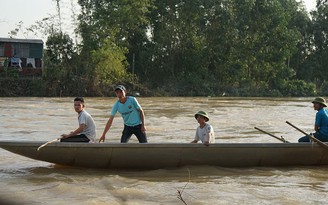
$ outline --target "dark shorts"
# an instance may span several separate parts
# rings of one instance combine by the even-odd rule
[[[124,129],[122,133],[121,142],[122,143],[127,143],[133,134],[138,138],[139,143],[147,143],[147,140],[146,133],[145,133],[141,131],[141,126],[143,125],[139,124],[141,125],[134,126],[130,126],[124,125]]]
[[[71,136],[71,137],[59,140],[61,141],[59,142],[86,142],[86,143],[90,141],[88,137],[87,139],[87,136],[83,134],[81,134],[79,135]]]
[[[328,142],[328,136],[322,135],[321,133],[317,132],[315,133],[313,133],[314,137],[318,139],[323,142]],[[298,141],[299,142],[310,142],[310,140],[308,136],[303,136],[305,137],[301,137]]]

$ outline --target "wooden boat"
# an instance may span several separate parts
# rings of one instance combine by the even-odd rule
[[[146,144],[130,143],[123,144],[119,143],[64,143],[56,142],[48,145],[37,151],[37,148],[46,142],[24,141],[20,142],[16,141],[0,141],[0,147],[11,152],[37,160],[63,165],[94,168],[122,168],[145,169],[153,169],[175,167],[190,165],[209,165],[227,167],[284,166],[303,166],[328,165],[328,150],[323,148],[316,144],[310,143],[220,143],[212,144],[207,147],[202,144],[180,143],[150,143]]]

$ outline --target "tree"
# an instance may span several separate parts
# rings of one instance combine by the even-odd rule
[[[46,43],[46,47],[44,57],[44,76],[47,82],[48,86],[51,90],[52,95],[58,95],[59,91],[61,96],[63,94],[69,94],[64,92],[69,91],[69,88],[74,81],[73,80],[74,65],[76,64],[72,63],[75,54],[73,41],[68,35],[61,32],[56,33],[52,33],[48,38]]]
[[[99,90],[107,90],[106,88],[110,87],[118,82],[133,81],[134,79],[132,74],[128,73],[126,69],[127,65],[125,54],[128,49],[121,48],[111,41],[111,39],[106,39],[103,44],[102,48],[99,49],[92,52],[92,61],[94,65],[94,72],[91,76],[92,81],[93,79],[93,84],[92,84],[94,88],[105,88]],[[98,89],[94,89],[95,92]]]
[[[313,72],[313,76],[312,80],[316,82],[318,87],[321,87],[326,80],[326,76],[328,76],[328,71],[327,67],[328,59],[327,61],[328,51],[328,3],[325,1],[317,1],[317,11],[312,12],[313,32],[313,40],[314,50],[313,55],[310,59],[314,61]]]

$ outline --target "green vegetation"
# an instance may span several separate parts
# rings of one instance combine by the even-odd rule
[[[317,0],[317,9],[308,15],[302,4],[295,0],[248,0],[244,1],[234,0],[174,0],[170,1],[154,0],[78,0],[81,9],[76,30],[81,39],[81,43],[73,43],[73,39],[49,22],[42,27],[49,33],[44,54],[44,71],[39,92],[28,92],[40,96],[70,96],[74,95],[93,96],[104,96],[113,95],[112,88],[117,83],[125,84],[130,91],[135,90],[144,95],[188,96],[301,96],[328,95],[328,71],[326,67],[328,58],[328,2]]]

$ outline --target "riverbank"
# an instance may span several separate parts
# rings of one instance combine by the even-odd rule
[[[161,97],[184,96],[203,96],[220,97],[224,96],[237,97],[310,97],[320,95],[325,96],[325,92],[317,91],[315,90],[314,86],[310,87],[301,85],[295,86],[289,89],[282,91],[262,88],[252,85],[247,85],[237,88],[232,86],[230,87],[219,87],[195,85],[190,86],[171,83],[159,86],[152,86],[144,84],[131,82],[122,82],[128,90],[129,95],[149,97]],[[66,79],[65,82],[58,80],[45,80],[41,77],[19,77],[15,78],[0,78],[0,97],[62,97],[77,96],[94,97],[115,96],[111,89],[116,85],[111,85],[107,86],[101,85],[96,86],[91,84],[87,79]]]

